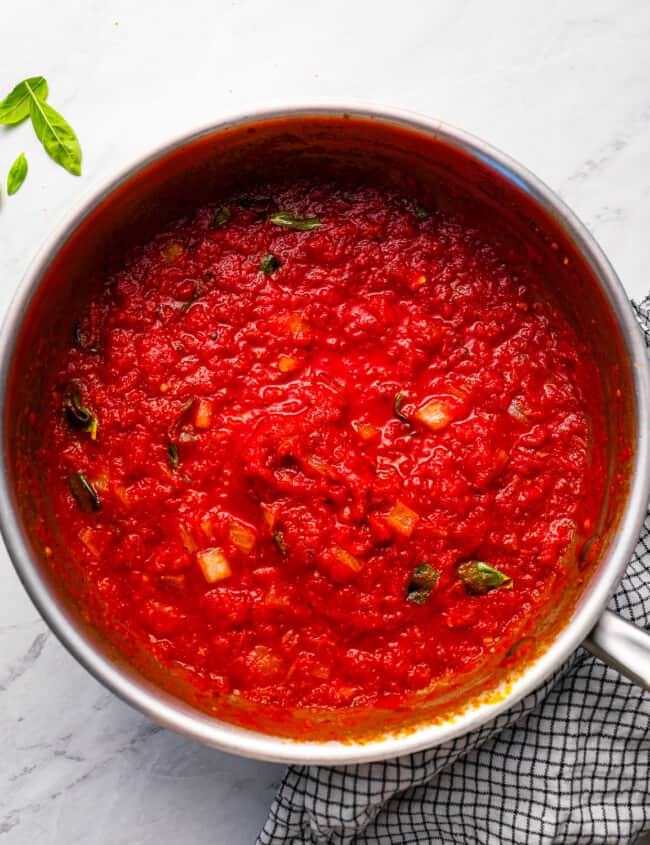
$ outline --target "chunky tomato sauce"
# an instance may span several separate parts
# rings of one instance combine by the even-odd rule
[[[528,248],[501,244],[480,214],[467,221],[373,187],[316,185],[306,182],[232,198],[226,205],[203,208],[138,249],[79,318],[52,387],[47,440],[42,449],[59,523],[86,582],[97,624],[124,626],[166,666],[177,667],[207,692],[286,706],[334,708],[392,702],[473,667],[531,631],[538,616],[574,575],[575,554],[592,531],[604,487],[599,450],[603,431],[596,366],[564,317],[547,299]]]

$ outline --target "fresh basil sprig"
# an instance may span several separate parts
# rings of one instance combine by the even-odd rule
[[[292,211],[279,211],[273,214],[268,217],[269,223],[282,227],[292,229],[298,231],[309,231],[318,228],[322,225],[320,219],[316,217],[302,218],[297,217]]]
[[[96,415],[89,409],[83,405],[79,383],[74,382],[69,385],[67,392],[67,396],[63,405],[67,420],[75,428],[82,429],[90,434],[92,440],[96,440],[99,423]]]
[[[10,169],[7,178],[7,191],[8,195],[12,195],[17,192],[25,180],[28,170],[28,162],[23,152],[16,159]]]
[[[47,101],[49,91],[47,81],[41,76],[28,78],[17,84],[11,92],[0,103],[0,124],[14,125],[30,118],[36,135],[47,153],[55,162],[74,175],[81,175],[82,152],[78,139],[73,129],[67,122]],[[20,188],[27,174],[28,167],[25,157],[21,154],[11,167],[8,178],[7,191],[10,196]]]
[[[278,270],[281,266],[281,261],[274,255],[270,253],[266,253],[262,259],[259,266],[259,271],[267,275],[271,274]]]
[[[168,441],[171,443],[175,443],[178,441],[180,432],[186,418],[187,414],[194,405],[197,398],[193,396],[183,404],[179,412],[173,420],[168,428]]]
[[[94,511],[99,511],[101,507],[101,502],[98,493],[92,484],[80,470],[68,476],[68,482],[70,490],[80,509],[85,512]]]
[[[75,320],[72,328],[73,340],[75,345],[79,350],[96,354],[100,352],[99,342],[93,335],[93,328],[91,324],[90,332],[84,332],[79,321]]]
[[[484,595],[497,588],[511,589],[513,585],[512,578],[484,562],[475,560],[463,562],[458,568],[458,573],[467,593],[471,595]]]
[[[180,466],[180,461],[178,449],[177,445],[174,443],[169,443],[168,448],[168,460],[169,464],[172,469],[176,469]]]
[[[425,604],[430,595],[440,578],[441,573],[428,563],[421,563],[415,567],[407,586],[407,591],[406,600],[421,606]]]
[[[395,416],[401,421],[406,423],[410,423],[409,418],[400,410],[404,402],[406,397],[402,391],[397,393],[397,394],[394,400],[393,409]]]
[[[212,220],[212,228],[219,228],[231,219],[232,215],[232,210],[227,206],[222,206],[215,214]]]
[[[284,557],[286,557],[288,553],[288,549],[283,535],[281,531],[275,531],[272,535],[274,541],[280,553]]]

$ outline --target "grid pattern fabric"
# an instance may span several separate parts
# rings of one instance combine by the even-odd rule
[[[633,843],[650,828],[650,696],[581,648],[540,688],[481,729],[433,749],[389,761],[342,767],[295,766],[288,769],[258,840],[258,845],[456,845],[520,843],[527,845],[618,843]],[[650,623],[650,511],[632,560],[610,607],[626,618],[647,629]],[[650,348],[650,299],[633,306]]]

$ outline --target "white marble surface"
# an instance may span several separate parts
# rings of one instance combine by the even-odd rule
[[[23,149],[31,162],[28,180],[16,197],[4,199],[0,212],[0,307],[3,311],[34,252],[64,212],[95,182],[149,146],[186,128],[248,105],[271,100],[360,97],[422,110],[473,131],[520,159],[562,194],[592,229],[616,266],[630,295],[641,297],[650,287],[650,5],[644,0],[585,0],[543,3],[399,0],[331,0],[324,4],[286,0],[184,1],[160,0],[25,0],[2,4],[1,93],[27,75],[44,74],[50,82],[50,99],[76,128],[84,149],[84,175],[76,180],[48,161],[26,125],[0,132],[0,174]],[[2,549],[0,575],[0,843],[8,845],[161,845],[253,842],[283,768],[242,760],[200,747],[156,727],[109,695],[69,657],[43,624],[23,592]]]

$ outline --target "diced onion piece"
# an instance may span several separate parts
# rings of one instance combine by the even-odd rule
[[[185,575],[181,573],[182,574],[164,574],[160,576],[161,583],[175,589],[184,589],[186,585],[186,580]]]
[[[202,398],[197,402],[194,414],[194,424],[196,428],[203,429],[209,428],[211,424],[213,407],[211,400],[204,398]]]
[[[529,418],[522,406],[522,402],[515,398],[511,402],[507,410],[509,415],[514,419],[524,424],[529,423]]]
[[[214,538],[214,528],[210,516],[206,514],[203,518],[200,523],[201,529],[205,535],[209,540]]]
[[[183,523],[179,523],[179,531],[183,545],[189,553],[193,553],[197,549],[197,545],[192,535],[188,529]]]
[[[359,572],[363,567],[363,563],[355,556],[339,546],[335,545],[330,548],[330,553],[335,557],[337,561],[345,566],[354,572]]]
[[[306,464],[320,475],[327,478],[336,479],[338,476],[334,468],[317,456],[312,454],[305,459]]]
[[[447,385],[445,392],[447,392],[451,395],[456,397],[462,402],[466,402],[469,398],[472,389],[465,385],[465,388],[452,385]]]
[[[287,318],[286,323],[289,332],[294,338],[303,339],[308,337],[310,333],[310,327],[308,321],[299,313],[289,314]]]
[[[284,592],[275,585],[272,585],[266,594],[264,601],[267,606],[274,607],[279,609],[286,608],[291,606],[291,598]]]
[[[299,362],[297,358],[290,356],[281,355],[278,360],[278,369],[283,373],[291,372],[295,370],[299,367]]]
[[[251,575],[254,581],[266,586],[275,582],[281,574],[281,571],[277,566],[265,565],[256,568],[251,571]]]
[[[330,667],[322,663],[316,655],[302,653],[294,660],[287,673],[286,678],[287,682],[295,676],[307,678],[308,677],[317,678],[323,680],[328,680],[331,675]]]
[[[208,583],[214,583],[228,578],[232,573],[230,565],[222,549],[218,548],[209,548],[197,552],[196,557],[205,578]]]
[[[169,242],[163,248],[163,257],[166,264],[171,264],[178,258],[179,258],[184,251],[182,244],[178,242]]]
[[[352,425],[362,441],[366,442],[376,437],[380,432],[379,428],[371,424],[354,421]]]
[[[498,449],[495,455],[495,470],[500,473],[509,461],[509,453],[503,449]]]
[[[113,492],[123,505],[130,508],[131,502],[128,490],[126,487],[120,484],[113,484]]]
[[[108,467],[104,467],[97,471],[96,470],[93,480],[93,484],[96,490],[100,492],[106,492],[109,488],[110,476]]]
[[[263,645],[257,645],[250,652],[246,661],[253,670],[263,677],[270,680],[279,679],[283,669],[283,663],[281,658],[273,652],[270,647]]]
[[[412,534],[419,519],[419,515],[401,501],[398,501],[385,518],[385,521],[392,531],[404,538],[409,538]]]
[[[311,671],[311,675],[316,678],[324,680],[328,680],[331,673],[329,667],[322,665],[314,665]]]
[[[272,532],[276,526],[277,522],[277,516],[269,506],[263,503],[261,505],[262,517],[265,523]]]
[[[229,535],[232,542],[239,550],[245,553],[250,553],[254,549],[256,541],[256,536],[253,530],[243,523],[236,520],[232,520],[229,526]]]
[[[94,529],[86,525],[78,534],[80,540],[93,555],[99,557],[101,553],[102,545],[102,535]]]
[[[432,430],[440,430],[449,424],[453,418],[448,404],[441,400],[433,400],[420,407],[415,413],[415,418],[426,426]]]

